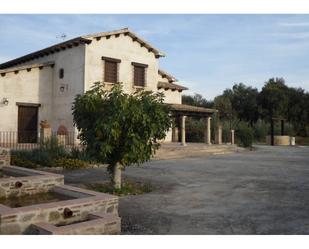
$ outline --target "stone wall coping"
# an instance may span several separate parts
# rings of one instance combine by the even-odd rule
[[[71,231],[72,230],[81,228],[81,225],[85,230],[85,227],[91,227],[102,224],[102,223],[106,224],[112,222],[120,222],[121,218],[112,214],[104,213],[91,213],[87,216],[91,219],[90,220],[84,221],[82,221],[79,223],[70,224],[59,227],[56,226],[52,224],[44,222],[33,224],[36,227],[45,231],[49,234],[63,234],[67,231]]]
[[[7,166],[4,166],[3,169],[6,168],[10,169],[10,168],[22,171],[29,173],[31,173],[35,175],[48,175],[61,176],[61,175],[50,172],[43,171],[31,169],[17,166],[11,165]]]
[[[59,174],[51,173],[42,171],[38,171],[15,166],[4,166],[2,169],[2,171],[11,171],[12,168],[14,172],[18,174],[20,171],[21,175],[23,173],[27,174],[23,176],[14,176],[0,179],[0,183],[7,183],[18,180],[19,181],[33,181],[40,180],[40,181],[49,179],[58,180],[64,180],[64,176]]]

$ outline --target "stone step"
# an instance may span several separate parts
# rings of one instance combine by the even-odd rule
[[[179,144],[174,143],[176,144],[164,144],[156,154],[154,159],[162,159],[183,158],[196,156],[211,155],[216,155],[232,153],[233,153],[245,150],[244,149],[236,146],[237,145],[212,145],[196,144],[192,144],[188,143],[187,146],[182,146]]]

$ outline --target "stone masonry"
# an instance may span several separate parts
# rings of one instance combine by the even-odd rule
[[[65,185],[53,188],[53,191],[74,197],[76,199],[34,205],[17,208],[11,208],[0,204],[0,234],[26,234],[31,233],[29,230],[33,224],[42,223],[48,223],[53,225],[62,224],[71,224],[85,219],[91,213],[98,212],[112,214],[117,222],[118,212],[118,197],[110,195],[87,190],[82,189]],[[69,210],[70,215],[68,216],[64,213]]]
[[[1,148],[0,146],[0,168],[4,167],[2,166],[6,166],[10,165],[10,161],[11,159],[10,154],[10,150],[5,148]]]
[[[19,196],[27,194],[31,194],[42,193],[46,192],[56,186],[63,185],[64,183],[64,176],[56,174],[40,171],[34,170],[13,166],[8,166],[1,169],[3,173],[8,175],[12,175],[15,177],[0,178],[0,198],[12,196]]]

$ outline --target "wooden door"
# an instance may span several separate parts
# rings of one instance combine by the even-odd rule
[[[18,143],[37,143],[38,129],[38,107],[28,106],[18,106]]]

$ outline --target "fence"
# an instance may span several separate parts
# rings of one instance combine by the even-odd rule
[[[15,150],[28,150],[40,148],[43,144],[43,140],[40,136],[40,133],[34,132],[27,132],[7,131],[0,131],[0,147],[7,148]],[[70,148],[74,146],[78,145],[78,141],[76,138],[76,134],[73,130],[72,132],[68,132],[61,134],[57,134],[57,132],[51,132],[51,139],[56,139],[58,144],[63,146],[66,148]]]

